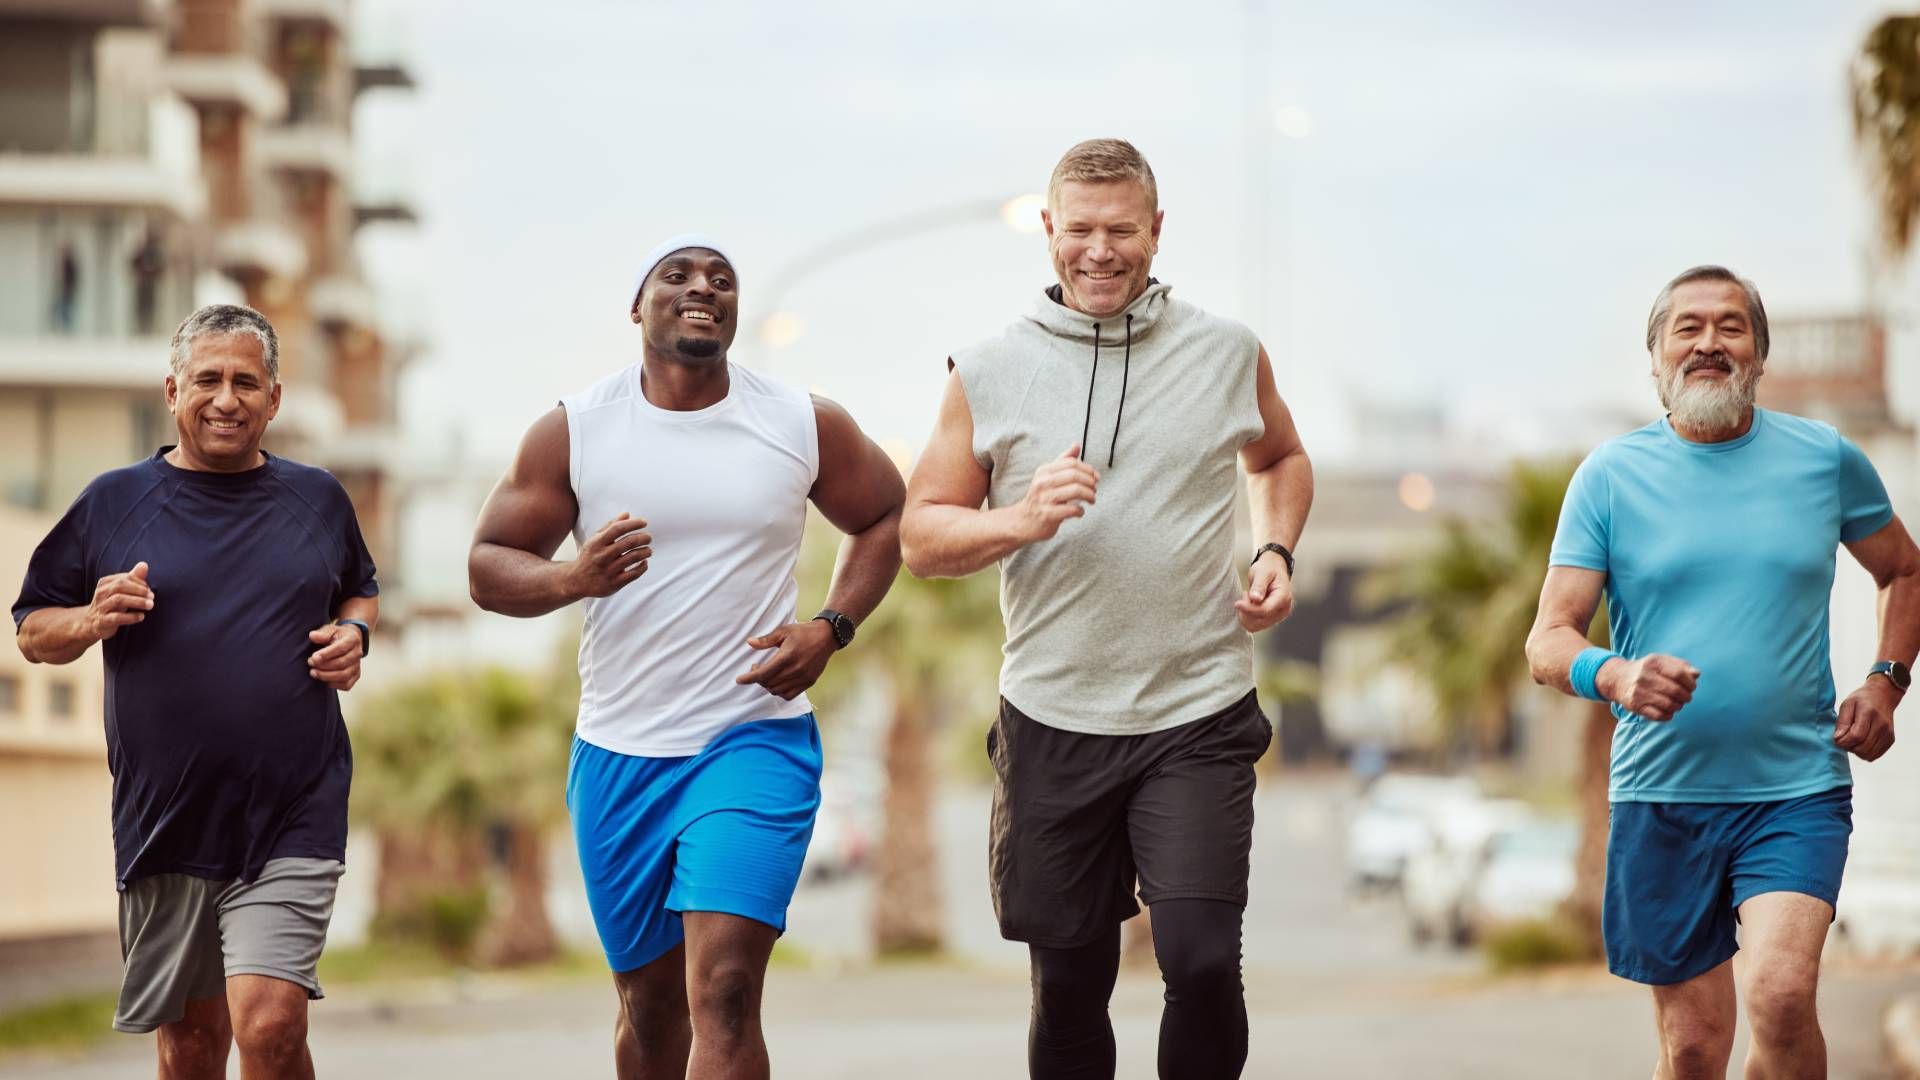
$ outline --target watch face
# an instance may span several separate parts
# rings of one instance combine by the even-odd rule
[[[1907,665],[1897,661],[1889,662],[1888,672],[1889,676],[1896,686],[1903,690],[1908,689],[1911,683],[1911,672]]]

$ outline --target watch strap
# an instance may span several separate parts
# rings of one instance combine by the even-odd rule
[[[362,648],[361,654],[363,658],[369,654],[372,631],[370,625],[363,620],[348,618],[343,618],[335,620],[335,625],[354,627],[360,633]]]
[[[1250,565],[1257,562],[1265,553],[1271,551],[1279,553],[1286,565],[1289,579],[1294,576],[1295,566],[1295,557],[1287,547],[1276,542],[1269,542],[1257,549]]]
[[[1868,678],[1878,675],[1884,676],[1896,689],[1904,692],[1911,686],[1911,675],[1907,666],[1896,661],[1878,661],[1869,669]]]
[[[836,649],[843,649],[851,643],[855,635],[855,625],[849,617],[831,609],[822,609],[813,619],[827,621],[835,640]]]

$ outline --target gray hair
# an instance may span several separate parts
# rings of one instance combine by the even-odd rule
[[[212,334],[245,333],[253,335],[262,344],[262,353],[270,384],[278,382],[278,348],[277,335],[268,320],[259,311],[240,305],[220,303],[203,306],[187,317],[180,325],[173,336],[170,349],[170,369],[175,378],[181,374],[189,359],[193,342],[201,336]]]
[[[1719,281],[1738,285],[1745,294],[1759,359],[1764,362],[1770,350],[1770,335],[1768,319],[1758,288],[1749,280],[1740,277],[1727,268],[1716,265],[1701,265],[1688,269],[1673,279],[1658,293],[1648,320],[1646,343],[1650,354],[1655,352],[1672,311],[1674,290],[1681,285],[1699,281]]]

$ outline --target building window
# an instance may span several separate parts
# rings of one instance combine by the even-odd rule
[[[16,721],[20,715],[20,697],[21,687],[19,677],[14,675],[0,674],[0,722]]]
[[[49,687],[49,712],[52,718],[59,721],[71,721],[75,711],[75,687],[70,681],[52,681]]]

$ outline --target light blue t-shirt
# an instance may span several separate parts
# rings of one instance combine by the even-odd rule
[[[1666,418],[1599,446],[1576,471],[1563,506],[1549,564],[1605,571],[1613,649],[1630,659],[1661,652],[1688,661],[1701,672],[1693,698],[1668,722],[1649,721],[1616,706],[1609,795],[1613,802],[1752,802],[1782,800],[1825,791],[1851,782],[1847,754],[1832,742],[1836,708],[1827,620],[1838,544],[1866,538],[1893,519],[1889,496],[1866,455],[1828,424],[1757,408],[1750,431],[1733,441],[1705,444],[1683,440]]]

